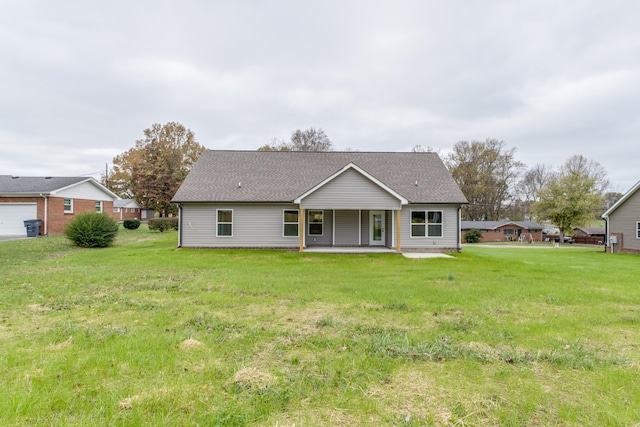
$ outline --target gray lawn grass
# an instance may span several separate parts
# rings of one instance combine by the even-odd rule
[[[277,251],[195,250],[176,248],[176,233],[153,233],[143,229],[121,231],[114,247],[103,249],[78,249],[60,237],[0,243],[0,425],[169,425],[268,426],[369,425],[412,426],[435,425],[632,425],[640,423],[640,257],[605,254],[599,248],[579,247],[491,248],[467,247],[453,259],[409,259],[396,255],[351,255],[305,254]]]

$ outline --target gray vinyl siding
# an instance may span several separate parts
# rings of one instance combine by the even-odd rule
[[[404,205],[401,214],[401,250],[408,249],[412,249],[429,248],[435,250],[441,248],[446,249],[458,247],[459,238],[458,209],[458,205]],[[443,237],[411,237],[411,210],[438,211],[443,212]]]
[[[283,237],[283,209],[298,210],[297,205],[291,204],[186,204],[182,204],[181,231],[181,246],[188,247],[299,247],[300,242],[299,237]],[[216,236],[216,209],[233,209],[233,236]]]
[[[362,246],[368,246],[370,242],[369,236],[370,234],[369,226],[370,222],[370,211],[366,210],[361,212],[361,228]]]
[[[308,213],[309,211],[305,210],[305,214],[308,218],[305,218],[306,240],[306,246],[331,246],[333,237],[333,210],[323,210],[323,236],[309,234]]]
[[[338,210],[335,215],[335,246],[351,246],[359,244],[358,225],[359,225],[358,214],[359,211],[355,210]]]
[[[393,218],[395,214],[395,211],[386,211],[385,216],[385,247],[395,247],[395,242],[393,241],[394,231],[393,223]]]
[[[636,232],[637,222],[640,221],[640,191],[637,191],[609,215],[609,234],[616,234],[621,233],[623,248],[626,249],[640,250],[640,239],[637,238]]]
[[[360,173],[354,170],[348,170],[301,200],[301,207],[305,209],[367,209],[376,210],[399,209],[400,205],[400,201],[366,177]]]

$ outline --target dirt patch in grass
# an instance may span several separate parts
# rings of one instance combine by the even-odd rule
[[[188,338],[190,339],[185,340],[181,343],[180,343],[178,347],[183,350],[192,350],[198,348],[205,347],[204,343],[192,338]]]
[[[36,303],[35,304],[31,304],[27,305],[27,308],[32,312],[40,312],[51,311],[52,309],[48,307],[46,307],[40,304]]]
[[[277,383],[277,378],[269,373],[257,369],[253,367],[248,367],[239,370],[234,375],[230,383],[245,389],[251,389],[262,390]]]

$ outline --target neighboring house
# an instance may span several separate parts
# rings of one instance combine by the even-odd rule
[[[114,200],[119,198],[113,193],[93,178],[81,177],[17,177],[6,175],[0,175],[0,235],[26,235],[25,220],[36,219],[42,221],[39,234],[46,235],[58,235],[63,234],[65,225],[74,218],[76,214],[88,211],[112,213]]]
[[[573,227],[574,234],[573,239],[574,243],[587,244],[597,244],[602,245],[605,240],[606,232],[606,227]]]
[[[114,201],[112,217],[117,220],[120,221],[136,219],[142,221],[142,212],[144,211],[146,220],[147,209],[143,209],[135,200],[131,199],[119,199]]]
[[[462,236],[463,242],[467,231],[473,229],[479,229],[482,233],[481,242],[516,241],[520,240],[529,242],[534,241],[540,242],[543,238],[542,231],[544,227],[538,223],[527,221],[462,221],[461,226]]]
[[[606,222],[606,242],[608,249],[613,252],[640,253],[640,181],[608,210],[602,216]]]
[[[314,246],[355,247],[375,246],[392,248],[398,251],[456,251],[460,249],[460,207],[468,202],[437,154],[433,153],[226,151],[206,150],[200,157],[173,198],[173,202],[178,204],[180,217],[178,246],[185,247],[283,248],[302,250]]]

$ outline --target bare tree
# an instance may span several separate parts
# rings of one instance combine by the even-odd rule
[[[515,160],[515,148],[507,149],[504,141],[493,139],[488,139],[484,142],[476,141],[461,141],[456,144],[445,162],[454,179],[471,204],[463,208],[463,217],[469,220],[501,220],[513,196],[516,181],[524,164]]]
[[[414,146],[413,146],[411,150],[413,152],[435,152],[435,151],[431,146],[423,147],[421,147],[423,146],[419,144]]]
[[[602,195],[605,193],[610,186],[610,183],[608,179],[606,170],[596,161],[588,159],[582,155],[575,155],[570,157],[560,169],[561,174],[567,174],[576,173],[588,178],[593,179],[595,183],[597,191]]]
[[[258,148],[258,151],[332,151],[333,148],[330,140],[321,128],[316,129],[312,127],[304,131],[299,129],[295,130],[292,134],[289,142],[284,141],[273,138],[270,144],[266,144]]]
[[[554,175],[550,167],[543,164],[536,164],[525,172],[518,183],[517,188],[518,197],[519,201],[518,204],[521,210],[522,217],[526,220],[530,218],[531,212],[531,207],[533,203],[539,200],[538,196],[538,192],[548,184]]]

